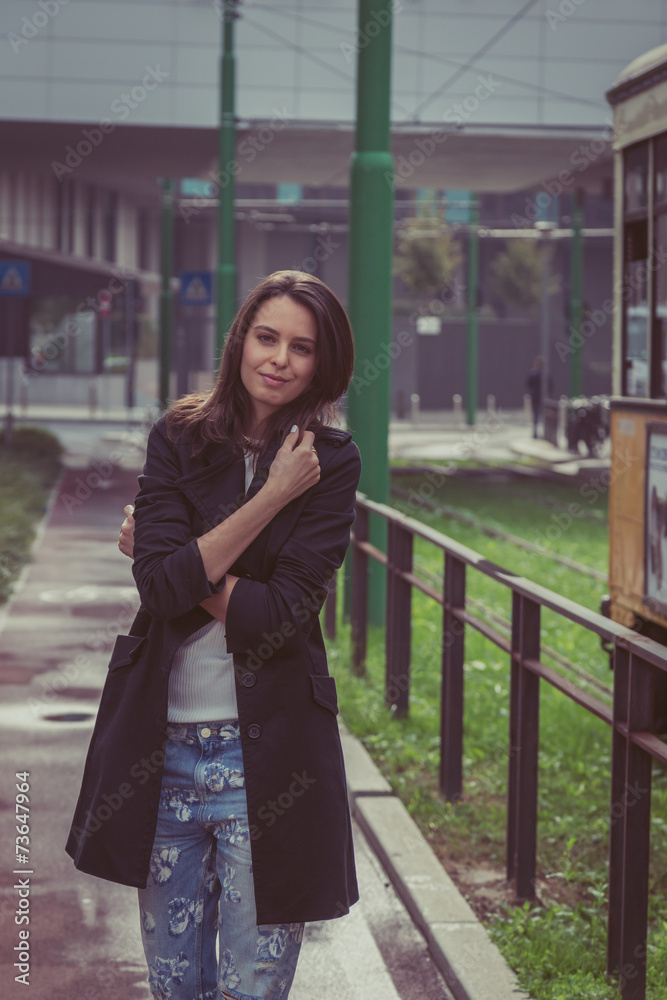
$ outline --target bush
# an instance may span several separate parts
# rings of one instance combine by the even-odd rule
[[[0,433],[0,603],[7,601],[16,578],[29,558],[37,524],[44,513],[50,491],[60,472],[63,449],[57,437],[42,428],[19,427],[14,430],[12,445],[6,446],[4,432]]]

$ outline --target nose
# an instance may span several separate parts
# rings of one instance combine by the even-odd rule
[[[272,362],[276,367],[281,368],[286,366],[288,361],[288,347],[286,343],[276,343],[274,350],[272,353]]]

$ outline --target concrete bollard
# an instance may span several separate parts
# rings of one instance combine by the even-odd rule
[[[561,395],[559,401],[558,429],[557,434],[557,438],[560,446],[567,450],[567,429],[568,423],[569,397],[566,395]]]
[[[496,413],[496,396],[490,393],[487,397],[487,413],[492,415]]]
[[[19,389],[19,404],[24,414],[25,414],[28,408],[28,387],[29,383],[26,377],[21,383]]]
[[[418,393],[414,393],[410,395],[411,411],[411,420],[413,423],[417,423],[419,419],[420,401],[420,397]]]
[[[98,405],[98,401],[97,386],[95,382],[90,382],[88,390],[88,399],[90,416],[94,417],[96,413]]]
[[[524,418],[526,422],[529,426],[532,425],[532,403],[530,394],[526,393],[523,398],[524,404]]]
[[[463,423],[463,405],[462,396],[459,394],[454,394],[453,399],[453,411],[454,425],[457,427],[461,427]]]
[[[406,415],[406,402],[404,389],[398,389],[396,397],[396,415],[398,419],[404,419]]]

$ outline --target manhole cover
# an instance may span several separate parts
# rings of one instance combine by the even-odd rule
[[[41,716],[45,721],[65,722],[78,722],[85,721],[93,717],[92,713],[74,712],[67,712],[64,713]]]

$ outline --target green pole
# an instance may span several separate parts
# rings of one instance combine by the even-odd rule
[[[173,294],[171,286],[173,271],[174,200],[174,183],[172,179],[162,178],[161,242],[160,247],[161,275],[161,289],[159,297],[159,335],[160,353],[159,376],[159,404],[162,411],[167,410],[170,392],[170,380],[173,334]]]
[[[220,173],[218,230],[219,246],[217,281],[217,299],[216,364],[220,357],[225,338],[236,312],[236,297],[237,279],[235,259],[235,175],[236,171],[235,98],[234,22],[237,16],[236,10],[237,0],[224,0],[222,52],[220,74],[220,89],[219,169]]]
[[[393,0],[359,0],[356,143],[351,162],[350,189],[350,224],[348,309],[355,335],[356,353],[355,376],[348,392],[348,421],[363,458],[360,489],[376,502],[387,503],[389,498],[388,438],[390,403],[390,370],[384,366],[392,336],[393,178],[393,159],[390,150],[391,33]],[[369,574],[369,622],[383,625],[385,616],[385,589],[384,566],[371,559]],[[371,516],[369,534],[370,542],[386,552],[386,528],[383,520]]]
[[[478,393],[478,287],[479,265],[478,208],[478,198],[473,197],[470,212],[470,220],[468,246],[468,281],[467,314],[466,359],[466,424],[473,427],[476,422],[476,416]]]
[[[571,224],[572,228],[570,284],[570,332],[576,331],[578,336],[573,338],[573,342],[577,344],[570,356],[569,375],[569,391],[570,397],[580,396],[583,390],[583,339],[580,335],[583,318],[583,242],[582,233],[584,213],[582,189],[576,189],[571,195]]]

